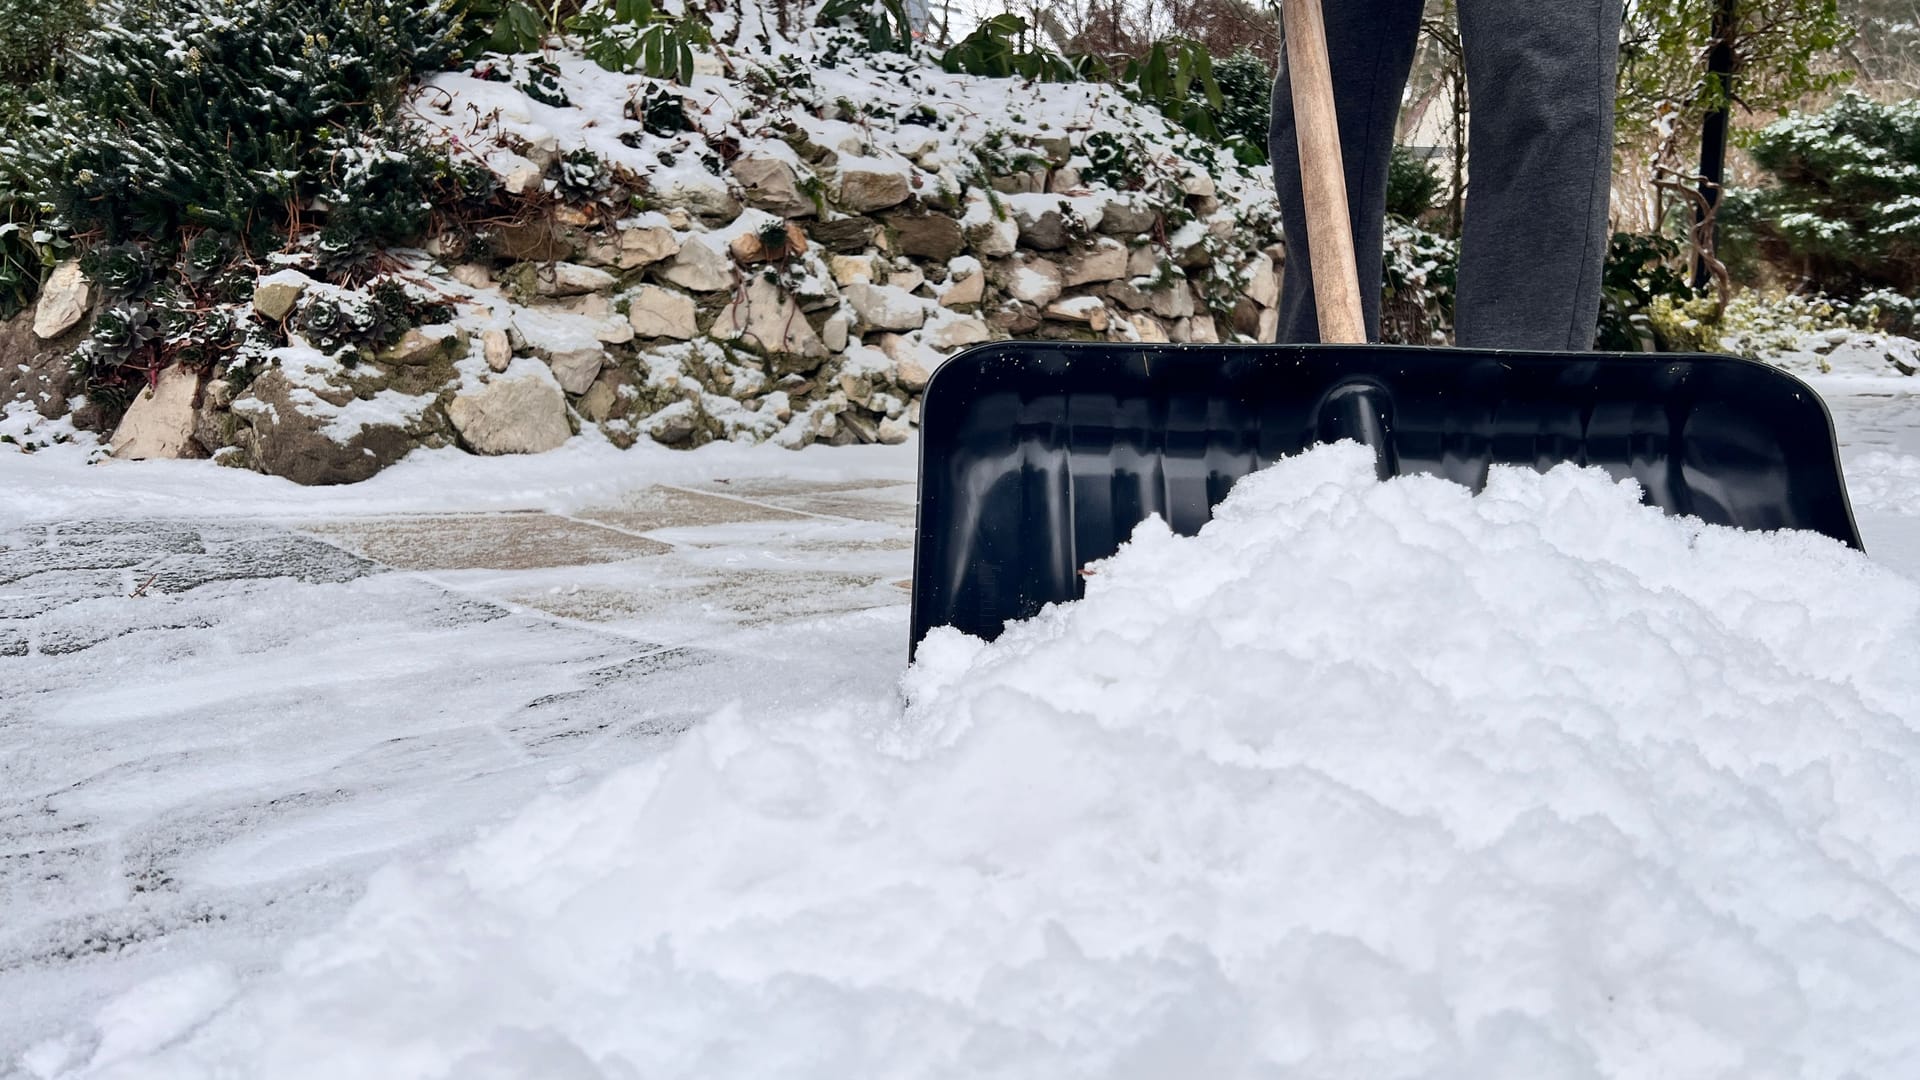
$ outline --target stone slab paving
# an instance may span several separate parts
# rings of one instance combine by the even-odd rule
[[[399,855],[439,849],[538,794],[649,756],[726,701],[807,701],[847,676],[889,679],[903,662],[910,525],[900,522],[901,484],[871,492],[849,486],[708,483],[707,490],[653,487],[577,516],[531,513],[401,515],[289,523],[245,519],[53,521],[0,532],[0,1002],[31,1004],[0,1014],[0,1077],[28,1042],[61,1027],[65,1016],[138,981],[203,958],[250,970],[272,962],[290,940],[337,917],[374,867]]]
[[[520,569],[610,562],[665,553],[671,546],[625,531],[545,513],[507,513],[390,517],[341,521],[308,528],[311,533],[388,567],[409,570]]]

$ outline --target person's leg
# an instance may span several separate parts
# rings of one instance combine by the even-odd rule
[[[1360,287],[1369,339],[1379,338],[1383,241],[1387,172],[1401,101],[1417,43],[1421,0],[1322,0]],[[1280,303],[1279,342],[1319,341],[1289,78],[1283,58],[1274,91],[1269,144],[1287,249]]]
[[[1469,179],[1456,301],[1455,338],[1462,347],[1587,351],[1593,345],[1600,303],[1600,276],[1607,246],[1616,68],[1622,0],[1459,0],[1459,10],[1470,101]]]

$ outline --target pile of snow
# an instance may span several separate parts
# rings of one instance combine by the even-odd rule
[[[1116,1076],[1911,1077],[1920,1048],[1920,735],[1904,717],[1920,716],[1920,587],[1817,535],[1742,533],[1664,517],[1595,471],[1496,471],[1482,497],[1429,477],[1375,484],[1368,452],[1339,445],[1293,459],[1243,482],[1199,538],[1177,538],[1153,521],[1092,575],[1086,601],[1049,610],[991,644],[939,632],[905,679],[908,702],[853,700],[800,716],[716,715],[657,761],[614,776],[586,797],[543,802],[443,864],[384,870],[342,926],[291,951],[282,972],[243,990],[217,969],[187,969],[103,1008],[92,1033],[35,1047],[25,1064],[42,1075],[343,1077]]]

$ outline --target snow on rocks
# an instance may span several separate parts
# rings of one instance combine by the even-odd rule
[[[253,309],[264,319],[279,321],[288,317],[302,296],[313,283],[313,279],[300,271],[288,268],[263,277],[256,283],[252,298]]]
[[[545,360],[561,392],[570,430],[591,423],[617,445],[654,431],[676,446],[779,433],[784,445],[881,439],[880,421],[916,416],[915,391],[880,374],[869,396],[834,399],[839,375],[868,347],[931,369],[945,353],[989,337],[1132,341],[1139,331],[1112,311],[1158,311],[1176,338],[1198,338],[1191,320],[1208,314],[1227,336],[1274,322],[1239,308],[1247,264],[1279,235],[1269,179],[1107,86],[981,78],[942,71],[933,60],[847,50],[830,32],[797,41],[750,42],[729,52],[726,64],[699,49],[700,73],[686,86],[600,68],[557,38],[543,56],[536,99],[530,57],[490,58],[484,67],[433,75],[409,104],[408,118],[461,165],[491,171],[499,187],[483,210],[446,208],[447,228],[424,240],[424,251],[388,253],[397,279],[461,333],[444,357],[416,334],[352,350],[361,368],[329,374],[323,385],[263,383],[268,397],[307,393],[294,410],[362,409],[383,391],[431,401],[392,431],[422,447],[465,439],[448,418],[455,399],[476,391],[452,365],[477,340],[475,363],[500,376],[521,359]],[[196,434],[231,463],[281,471],[305,452],[264,446],[276,438],[308,439],[307,426],[277,427],[258,396],[238,395],[247,415],[229,423],[222,403],[197,410]],[[313,289],[334,290],[315,263],[295,253],[256,285],[254,313],[279,335],[299,335],[299,313]],[[1091,171],[1086,142],[1095,131],[1123,132],[1130,174]],[[665,127],[639,103],[673,98],[698,127]],[[1187,190],[1196,172],[1215,180],[1209,205]],[[332,464],[291,474],[335,478],[352,472]],[[393,461],[386,444],[367,460]]]
[[[166,982],[134,990],[93,1022],[98,1045],[142,1045],[103,1076],[394,1076],[1689,1076],[1900,1077],[1920,1054],[1920,833],[1920,674],[1910,662],[1920,587],[1817,535],[1742,533],[1666,517],[1596,471],[1495,471],[1483,496],[1429,477],[1375,483],[1370,453],[1337,445],[1244,480],[1197,539],[1149,521],[1117,556],[1091,568],[1085,601],[1050,608],[991,643],[936,631],[905,678],[906,709],[881,693],[774,712],[722,707],[660,756],[580,794],[549,796],[447,859],[384,869],[349,915],[237,995],[213,978],[182,1007]],[[177,1041],[148,1050],[135,1018],[187,1013]]]
[[[408,394],[388,386],[369,391],[364,399],[341,364],[309,348],[290,347],[274,351],[274,365],[259,375],[229,406],[235,429],[230,451],[224,447],[215,456],[237,452],[243,463],[302,484],[340,484],[366,479],[419,445],[445,444],[436,394]]]
[[[899,286],[856,283],[845,287],[844,294],[854,310],[860,328],[893,331],[905,331],[919,328],[925,322],[927,304]]]
[[[516,358],[503,373],[485,375],[466,385],[454,395],[446,410],[463,443],[479,454],[540,453],[561,446],[570,436],[565,397],[553,371],[536,360]]]
[[[1064,276],[1057,263],[1041,257],[1027,256],[1010,262],[1004,270],[1005,278],[1002,286],[1009,297],[1022,302],[1039,306],[1049,304],[1060,295],[1064,285]]]
[[[856,213],[865,213],[895,206],[906,201],[911,194],[912,167],[910,163],[899,158],[887,159],[850,155],[841,157],[835,165],[834,182],[835,201],[845,210]]]

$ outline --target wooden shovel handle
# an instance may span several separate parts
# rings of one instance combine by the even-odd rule
[[[1284,27],[1303,196],[1321,341],[1331,343],[1365,343],[1366,335],[1355,260],[1337,117],[1320,0],[1284,0]]]

